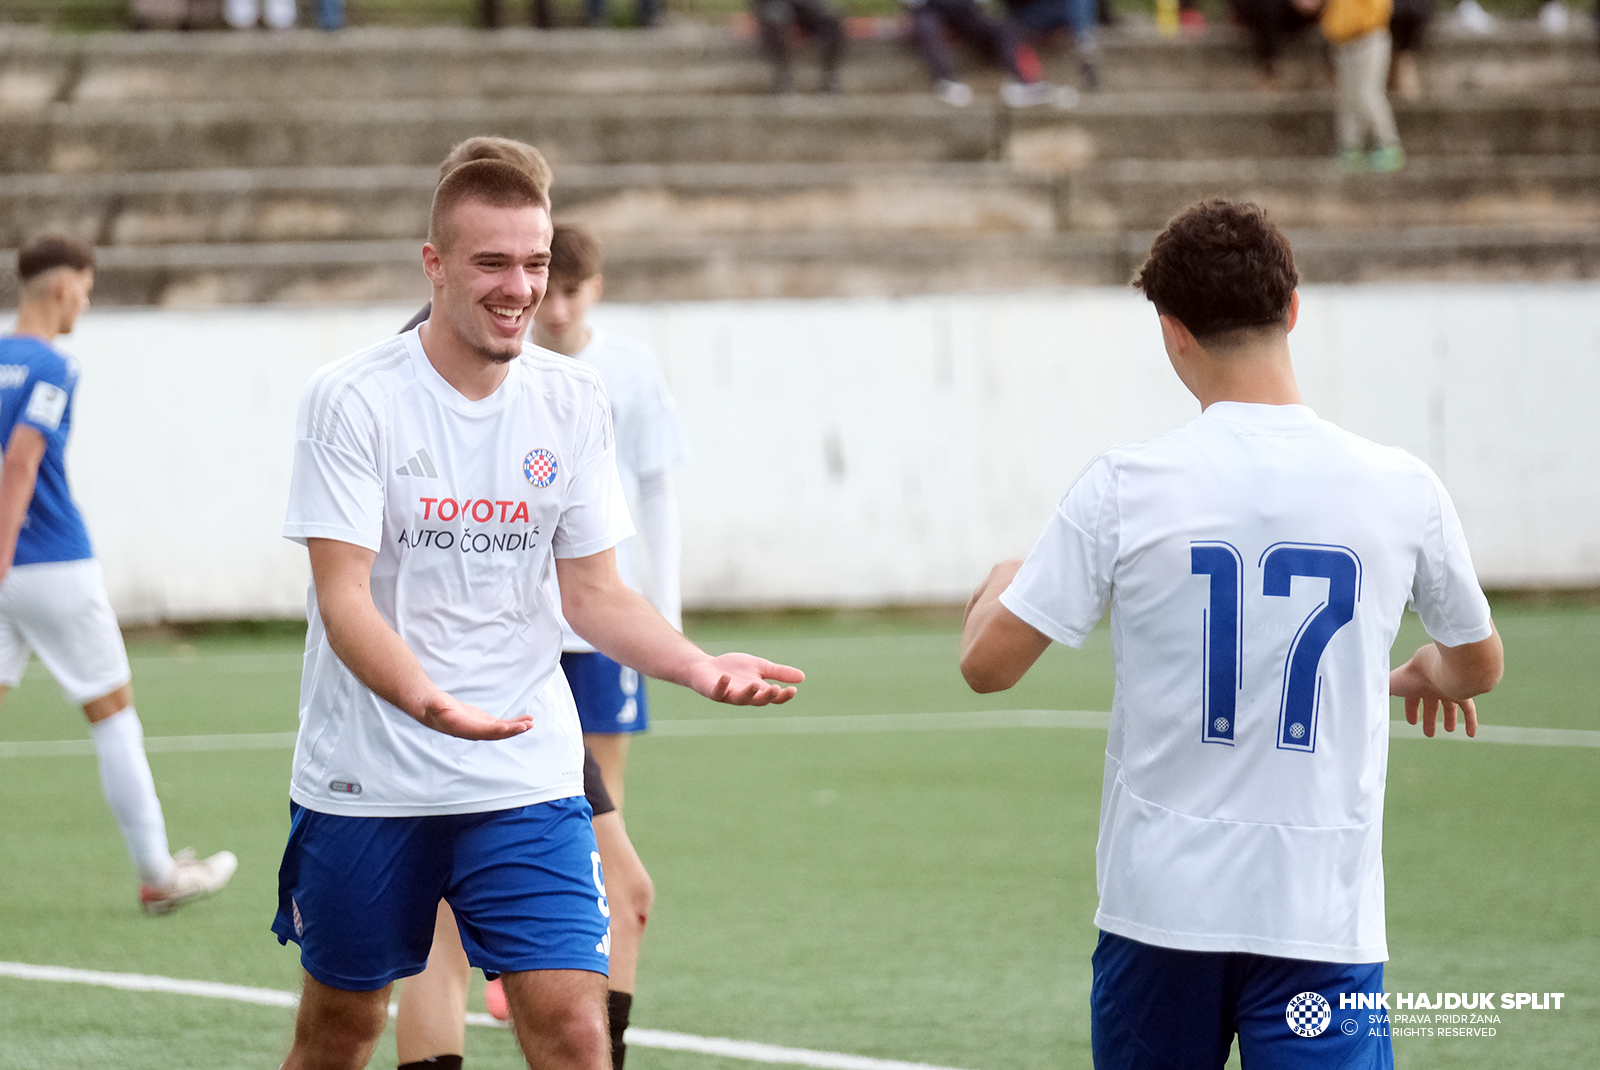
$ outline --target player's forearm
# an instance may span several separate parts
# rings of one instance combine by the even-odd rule
[[[1422,657],[1419,666],[1438,693],[1453,700],[1462,701],[1488,692],[1499,682],[1504,670],[1503,644],[1496,630],[1486,640],[1449,648],[1436,643],[1418,653]],[[1431,647],[1432,655],[1426,653]]]
[[[963,677],[975,692],[988,693],[1009,689],[1021,680],[1049,644],[1050,640],[1012,614],[1000,601],[1000,596],[1009,585],[1021,566],[1020,559],[998,564],[968,602],[963,628],[960,667]]]
[[[327,598],[319,589],[318,604],[331,648],[350,671],[370,690],[411,717],[422,720],[426,700],[441,690],[428,676],[410,649],[382,618],[369,598],[363,599],[349,592],[331,593]]]
[[[603,654],[654,679],[689,686],[693,669],[711,658],[668,623],[649,601],[620,582],[593,585],[572,583],[564,576],[560,584],[563,614],[576,632]]]
[[[13,562],[20,531],[35,489],[37,474],[37,463],[29,464],[20,452],[8,449],[0,466],[0,574],[8,571]]]

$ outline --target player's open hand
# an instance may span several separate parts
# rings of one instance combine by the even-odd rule
[[[699,693],[715,701],[736,705],[753,705],[782,704],[795,696],[796,688],[792,685],[804,681],[804,673],[797,668],[778,664],[745,653],[727,653],[704,661],[691,671],[690,686]]]
[[[1432,682],[1432,672],[1439,657],[1437,648],[1429,643],[1402,665],[1391,671],[1390,694],[1404,699],[1407,723],[1416,726],[1420,709],[1424,736],[1432,738],[1442,709],[1445,732],[1454,732],[1459,708],[1467,736],[1475,737],[1477,729],[1475,705],[1471,699],[1457,700],[1440,692]]]
[[[503,720],[492,716],[478,707],[461,702],[442,690],[425,699],[422,714],[417,718],[426,726],[444,734],[469,740],[490,741],[505,739],[522,733],[531,727],[532,715],[526,714]]]

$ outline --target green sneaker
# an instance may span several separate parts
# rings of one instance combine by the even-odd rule
[[[1338,168],[1345,174],[1357,174],[1366,172],[1369,168],[1367,154],[1358,149],[1349,149],[1341,152],[1337,159]]]
[[[1371,172],[1380,173],[1388,173],[1397,171],[1402,168],[1405,162],[1405,155],[1402,147],[1398,143],[1378,148],[1372,152],[1369,159]]]

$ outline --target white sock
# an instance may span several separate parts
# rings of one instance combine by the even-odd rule
[[[166,887],[173,878],[173,866],[161,808],[143,746],[142,725],[134,708],[130,706],[89,726],[99,759],[100,775],[105,796],[124,837],[142,883],[154,887]]]

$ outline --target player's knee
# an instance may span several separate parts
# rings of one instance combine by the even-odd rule
[[[366,1064],[387,1020],[386,1005],[325,1007],[311,1009],[308,1014],[303,1003],[302,1012],[297,1021],[295,1036],[295,1049],[300,1058],[294,1065],[319,1070],[341,1070],[346,1067],[358,1070]]]
[[[612,917],[614,921],[620,920],[641,930],[646,926],[655,898],[655,891],[652,879],[642,866],[615,890],[620,893],[613,896],[611,900]]]
[[[546,1044],[556,1057],[553,1061],[556,1065],[595,1066],[609,1064],[610,1042],[603,1004],[573,1006],[546,1016]]]

